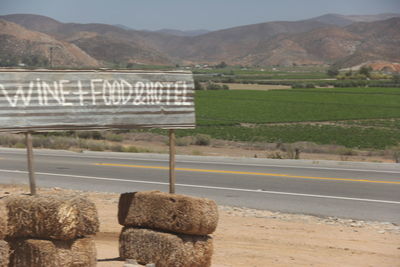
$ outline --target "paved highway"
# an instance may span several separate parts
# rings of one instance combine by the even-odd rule
[[[213,198],[220,204],[286,212],[369,220],[384,221],[400,223],[400,164],[359,163],[324,161],[285,160],[231,158],[188,156],[177,156],[177,193]],[[35,150],[35,159],[37,182],[38,186],[51,187],[59,187],[92,191],[117,192],[152,190],[168,191],[168,155],[91,152],[80,153],[65,151]],[[0,153],[0,183],[28,183],[25,150],[1,148]]]

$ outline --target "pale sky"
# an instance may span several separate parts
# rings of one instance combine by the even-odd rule
[[[26,13],[44,15],[63,22],[121,24],[136,29],[156,30],[166,28],[184,30],[202,29],[213,30],[222,29],[231,27],[277,20],[297,20],[310,18],[329,13],[337,13],[346,15],[359,14],[400,13],[400,0],[263,0],[0,0],[0,14]]]

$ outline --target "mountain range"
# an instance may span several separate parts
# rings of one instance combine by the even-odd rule
[[[112,64],[157,64],[164,65],[187,64],[215,64],[223,61],[228,64],[243,65],[282,65],[286,66],[299,65],[318,65],[335,64],[341,67],[349,67],[373,60],[383,60],[393,62],[400,62],[400,14],[358,15],[350,16],[331,14],[300,21],[278,21],[255,24],[214,31],[181,31],[166,29],[158,31],[134,30],[122,25],[63,23],[48,17],[29,14],[0,15],[0,63],[11,58],[20,62],[33,58],[37,61],[51,61],[51,65],[75,67],[79,66],[92,67],[108,66]]]

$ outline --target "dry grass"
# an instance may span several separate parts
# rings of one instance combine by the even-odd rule
[[[18,267],[18,266],[41,267],[47,266],[78,267],[89,267],[96,266],[96,249],[94,239],[90,237],[67,241],[63,241],[30,239],[17,239],[10,241],[11,252],[10,261],[10,266]]]
[[[213,233],[217,227],[218,219],[218,208],[215,201],[207,199],[174,194],[170,194],[157,191],[127,193],[120,195],[118,217],[120,225],[158,229],[171,232],[194,235],[205,235]]]
[[[0,267],[8,267],[9,261],[9,255],[10,251],[9,250],[9,246],[7,242],[2,240],[0,240]]]
[[[7,235],[7,224],[8,216],[6,206],[3,200],[1,198],[0,201],[0,239],[4,239]]]
[[[95,234],[99,228],[99,222],[96,208],[94,204],[85,197],[75,194],[54,194],[50,195],[39,195],[35,196],[25,195],[14,195],[4,198],[7,207],[8,215],[8,237],[14,238],[19,237],[25,237],[64,240],[69,240],[87,235]]]
[[[146,229],[124,228],[120,236],[120,257],[124,259],[134,259],[143,264],[154,263],[158,266],[169,267],[206,267],[211,265],[211,260],[213,252],[213,247],[212,238],[207,236],[197,236],[179,235],[155,231]]]

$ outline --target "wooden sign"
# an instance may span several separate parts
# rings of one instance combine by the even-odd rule
[[[31,71],[1,70],[0,75],[0,131],[12,131],[16,132],[59,130],[140,128],[186,129],[195,127],[194,86],[193,78],[190,72],[99,71],[53,71],[48,70],[38,71]]]

